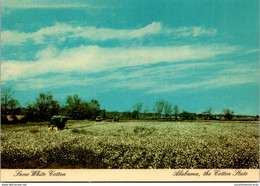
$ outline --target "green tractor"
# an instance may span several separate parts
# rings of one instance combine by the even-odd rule
[[[65,122],[69,119],[65,116],[56,115],[52,117],[50,122],[48,126],[48,130],[56,130],[54,131],[62,130],[65,126]]]

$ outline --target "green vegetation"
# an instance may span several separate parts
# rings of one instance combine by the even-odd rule
[[[213,108],[209,107],[202,114],[191,113],[184,110],[180,113],[177,104],[173,107],[171,103],[163,100],[156,101],[152,112],[146,107],[142,113],[143,103],[136,103],[133,107],[133,111],[120,112],[116,111],[110,112],[100,108],[99,102],[93,99],[88,102],[81,99],[77,94],[67,97],[65,104],[61,106],[59,102],[54,99],[51,93],[40,93],[34,103],[28,104],[26,108],[21,108],[18,100],[14,99],[14,92],[11,88],[1,89],[1,144],[1,152],[2,168],[132,168],[157,168],[188,169],[195,168],[206,169],[229,168],[260,168],[258,163],[259,157],[259,126],[257,122],[248,122],[259,120],[259,116],[234,115],[233,111],[229,109],[224,109],[222,114],[213,114]],[[53,115],[63,115],[71,119],[62,131],[48,131],[49,121]],[[199,122],[199,120],[217,120],[214,122]],[[247,121],[247,123],[235,123],[234,120]],[[192,121],[197,120],[197,122],[180,122],[178,121]],[[107,121],[112,121],[120,123],[112,123]],[[222,120],[230,120],[225,122]],[[95,122],[90,120],[100,121]]]
[[[7,125],[2,125],[1,146],[1,152],[2,168],[116,168],[132,168],[148,168],[197,169],[252,168],[256,169],[259,168],[259,124],[256,122],[250,123],[220,122],[129,122],[110,123],[112,122],[70,121],[66,124],[65,129],[57,132],[53,131],[48,131],[47,127],[48,123],[38,123]]]
[[[7,123],[8,121],[7,116],[8,114],[12,116],[11,117],[15,122],[17,119],[16,114],[17,114],[19,106],[19,101],[15,99],[14,98],[13,93],[14,95],[14,90],[11,89],[11,87],[9,87],[5,89],[1,89],[1,123]]]
[[[140,114],[142,109],[143,103],[136,103],[133,107],[133,116],[132,114],[133,119],[139,119],[140,118]]]
[[[24,113],[27,121],[49,121],[52,116],[58,114],[60,111],[60,104],[59,106],[58,101],[54,100],[53,97],[50,92],[46,94],[42,93],[41,92],[38,98],[37,97],[35,103],[31,104],[28,105],[27,108],[26,112]]]
[[[229,109],[223,109],[224,117],[224,118],[228,120],[232,120],[232,119],[234,116],[234,112]]]
[[[127,111],[121,112],[115,111],[109,112],[102,108],[97,100],[93,99],[88,102],[83,100],[76,94],[72,96],[67,96],[65,105],[61,105],[58,101],[54,100],[53,96],[50,92],[46,93],[40,93],[39,95],[33,103],[28,103],[26,108],[21,108],[18,100],[14,99],[14,91],[10,87],[1,89],[1,123],[5,124],[9,123],[13,124],[18,123],[37,122],[50,121],[52,116],[57,115],[63,115],[74,120],[96,120],[100,121],[117,117],[118,119],[129,120],[133,119],[136,120],[140,119],[147,120],[168,120],[166,121],[175,120],[224,120],[255,121],[259,120],[259,116],[235,115],[233,110],[227,109],[223,109],[223,114],[213,114],[213,107],[208,107],[204,112],[197,114],[183,110],[180,114],[178,105],[173,105],[167,101],[163,100],[156,101],[153,108],[153,112],[149,112],[149,108],[146,106],[142,113],[143,104],[142,101],[133,105],[133,111]]]

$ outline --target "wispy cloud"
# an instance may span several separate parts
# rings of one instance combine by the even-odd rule
[[[161,23],[157,22],[156,22],[151,23],[151,24],[139,29],[118,29],[100,28],[98,29],[94,27],[84,27],[86,28],[77,27],[77,31],[74,33],[76,34],[71,37],[79,37],[88,38],[95,41],[98,40],[105,41],[103,40],[114,39],[130,39],[143,37],[147,35],[151,35],[158,34],[161,32],[162,27]]]
[[[257,49],[252,49],[247,51],[248,55],[250,53],[253,53],[258,52],[259,54],[259,48]]]
[[[1,32],[1,44],[2,46],[7,45],[20,45],[28,41],[29,37],[30,38],[32,37],[27,33],[20,32],[16,31],[11,31],[8,30]]]
[[[71,85],[76,86],[90,86],[97,82],[98,80],[98,78],[85,77],[81,77],[80,80],[76,77],[70,76],[71,75],[60,74],[56,74],[54,75],[50,75],[46,77],[34,77],[21,80],[17,80],[16,90],[35,90],[47,88],[59,88],[71,86]]]
[[[190,73],[184,73],[184,71],[188,69],[207,68],[211,66],[215,66],[223,63],[203,62],[204,63],[191,63],[169,64],[165,66],[152,67],[146,66],[141,66],[133,68],[129,67],[122,69],[109,71],[105,74],[101,72],[102,75],[98,74],[92,74],[86,75],[85,73],[74,76],[70,73],[66,74],[62,73],[53,74],[49,74],[46,76],[42,76],[23,79],[18,79],[16,89],[19,90],[34,90],[48,88],[60,88],[66,86],[86,86],[88,87],[93,86],[104,87],[103,91],[110,91],[111,89],[124,87],[130,89],[150,89],[159,85],[162,79],[178,79],[193,75]]]
[[[186,83],[180,84],[173,84],[169,86],[170,85],[160,85],[152,90],[150,91],[147,92],[149,93],[155,93],[170,92],[174,92],[174,91],[186,89],[187,90],[192,90],[200,88],[200,89],[217,88],[226,86],[239,85],[250,83],[257,83],[259,77],[257,73],[255,73],[248,75],[249,74],[231,75],[226,75],[218,76],[208,80],[203,80],[195,82]]]
[[[162,62],[176,63],[176,62],[196,60],[203,60],[213,58],[219,55],[231,53],[237,50],[237,48],[232,46],[220,45],[201,46],[199,45],[185,45],[187,46],[171,47],[147,47],[125,48],[121,47],[113,48],[105,48],[97,46],[83,46],[70,49],[66,49],[59,51],[52,46],[49,47],[41,51],[37,54],[38,60],[34,61],[2,61],[2,81],[16,80],[18,79],[31,77],[48,73],[65,73],[69,72],[88,73],[93,73],[116,69],[124,67],[131,67],[135,66],[156,64]]]
[[[106,28],[86,27],[82,27],[78,26],[74,27],[68,24],[58,23],[52,26],[39,29],[38,31],[31,33],[25,33],[16,31],[12,31],[8,30],[2,32],[2,45],[19,45],[29,40],[33,40],[35,44],[39,44],[43,43],[48,40],[61,41],[65,40],[67,38],[75,38],[80,37],[95,41],[102,41],[110,39],[131,39],[136,38],[143,37],[147,35],[159,34],[161,29],[161,24],[157,22],[153,22],[153,23],[142,28],[136,29],[116,29]]]
[[[105,73],[92,74],[78,73],[75,77],[72,72],[65,74],[61,73],[39,77],[33,77],[22,80],[18,80],[16,88],[18,90],[31,90],[47,88],[58,88],[74,86],[83,86],[90,89],[93,87],[100,87],[99,92],[105,92],[120,88],[135,90],[142,90],[145,94],[163,93],[179,91],[194,91],[208,89],[213,89],[228,86],[239,85],[251,83],[259,83],[259,77],[258,70],[256,70],[254,66],[242,65],[236,65],[232,62],[199,62],[191,63],[183,62],[179,63],[169,64],[161,66],[139,66],[139,68],[128,68],[112,71],[108,71]],[[221,69],[220,66],[225,66],[227,69]],[[207,71],[209,73],[200,73]]]
[[[141,38],[146,36],[159,35],[167,35],[171,34],[174,38],[181,37],[187,37],[210,36],[216,34],[216,29],[206,29],[202,27],[196,27],[173,29],[165,27],[159,22],[154,22],[144,27],[133,29],[123,29],[101,28],[97,28],[93,26],[88,26],[84,27],[80,26],[74,26],[67,24],[61,23],[57,23],[52,26],[42,28],[35,32],[27,33],[9,30],[2,31],[2,45],[20,45],[28,41],[32,40],[35,44],[50,43],[50,41],[56,42],[60,42],[65,40],[69,38],[82,38],[87,39],[93,41],[103,41],[112,39],[131,40],[129,39]]]
[[[194,37],[203,36],[212,36],[216,35],[217,31],[216,29],[212,28],[207,29],[202,27],[181,27],[183,28],[174,29],[170,28],[166,29],[166,32],[169,33],[175,33],[177,37],[186,37],[190,36]]]
[[[223,87],[228,86],[239,85],[251,83],[259,83],[259,70],[255,69],[255,67],[254,66],[242,65],[235,65],[231,63],[225,67],[228,68],[223,70],[218,70],[210,76],[204,75],[200,75],[199,79],[192,76],[190,77],[190,81],[181,83],[176,81],[175,82],[171,84],[167,83],[163,84],[158,84],[146,93],[152,94],[155,93],[169,92],[172,92],[180,90],[185,90],[183,89],[189,90],[208,89]]]

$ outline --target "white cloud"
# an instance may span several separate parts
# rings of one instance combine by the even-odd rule
[[[231,62],[223,61],[225,62],[207,62],[183,63],[171,64],[164,66],[140,69],[136,69],[131,73],[127,74],[123,74],[119,72],[113,74],[113,78],[119,80],[110,85],[109,83],[107,87],[114,87],[116,88],[123,87],[131,89],[142,89],[149,94],[167,92],[172,92],[182,90],[193,90],[215,88],[252,83],[259,83],[259,70],[252,65],[238,64]],[[226,69],[218,68],[224,65]],[[108,82],[110,82],[112,78],[108,77]],[[200,73],[207,71],[209,73]],[[209,68],[215,68],[213,69],[209,70]]]
[[[35,77],[17,81],[16,89],[19,90],[32,90],[48,88],[59,88],[74,85],[87,86],[91,85],[95,82],[96,83],[97,82],[97,78],[84,78],[79,81],[78,78],[69,75],[61,74],[56,74],[55,76],[53,75],[48,76],[43,78],[44,77]]]
[[[201,62],[189,63],[184,62],[180,63],[168,64],[164,66],[155,66],[145,67],[139,66],[139,68],[126,68],[125,70],[113,71],[109,71],[103,74],[102,71],[97,77],[96,74],[75,73],[78,75],[73,77],[73,73],[63,73],[39,77],[35,77],[18,80],[16,90],[28,90],[48,88],[60,88],[66,86],[85,86],[91,89],[91,87],[99,87],[100,92],[110,91],[112,89],[123,88],[137,90],[141,90],[148,94],[168,92],[183,91],[183,90],[190,91],[206,89],[212,89],[226,86],[230,86],[251,83],[258,83],[259,75],[257,70],[252,66],[248,68],[248,65],[238,65],[234,67],[233,62]],[[224,64],[227,69],[221,70],[218,68]],[[209,71],[210,76],[207,74],[203,74],[204,71]],[[213,67],[216,69],[212,71]],[[241,71],[238,69],[244,69]]]
[[[96,41],[98,40],[102,41],[110,39],[130,39],[143,37],[147,35],[159,34],[162,28],[162,25],[158,22],[153,22],[153,23],[144,27],[143,28],[130,30],[131,29],[112,29],[106,28],[86,27],[77,27],[74,32],[75,34],[70,37],[81,37]]]
[[[227,67],[227,69],[216,72],[210,76],[201,76],[203,80],[199,80],[195,78],[190,77],[190,81],[185,83],[181,83],[175,82],[171,84],[167,83],[161,85],[159,84],[151,90],[146,93],[153,93],[172,92],[174,91],[186,89],[187,90],[191,90],[200,88],[201,89],[216,88],[228,86],[238,85],[252,83],[259,83],[259,70],[255,69],[253,66],[249,67],[247,66],[249,65],[239,65],[235,66],[230,63]]]
[[[254,53],[258,52],[259,54],[259,48],[257,49],[252,49],[247,51],[247,53]]]
[[[97,77],[93,74],[87,77],[84,73],[79,75],[78,73],[76,77],[71,74],[72,73],[66,74],[61,73],[53,75],[49,75],[42,77],[35,77],[17,80],[16,90],[31,90],[47,88],[60,88],[66,86],[94,86],[103,87],[103,90],[99,89],[101,91],[109,91],[115,88],[121,88],[123,87],[131,89],[142,89],[155,87],[160,84],[159,80],[164,79],[178,79],[193,75],[190,73],[184,73],[185,69],[204,68],[219,65],[219,63],[207,62],[203,63],[193,63],[187,64],[183,63],[179,64],[170,64],[166,66],[152,67],[145,68],[141,66],[137,67],[129,67],[125,68],[130,72],[127,73],[123,70],[109,72],[105,75]]]
[[[190,37],[207,36],[212,36],[216,35],[217,31],[216,29],[212,28],[208,28],[208,29],[201,27],[183,27],[181,28],[176,29],[170,28],[168,28],[164,31],[169,34],[170,34],[174,33],[176,37]]]
[[[12,31],[6,30],[8,31],[3,31],[1,34],[1,45],[21,45],[29,39],[31,38],[30,34],[16,31]]]
[[[2,61],[2,81],[17,80],[23,78],[33,77],[39,75],[43,75],[49,73],[64,73],[68,72],[87,73],[92,73],[116,69],[124,67],[129,67],[154,64],[161,62],[168,62],[173,63],[182,61],[201,60],[212,58],[218,55],[230,53],[236,50],[236,47],[221,45],[204,46],[196,45],[192,46],[188,45],[187,46],[173,47],[148,47],[126,48],[104,48],[96,46],[85,46],[69,49],[65,49],[60,52],[52,46],[42,51],[37,54],[38,60],[34,61]]]
[[[1,39],[2,45],[20,45],[27,41],[31,39],[32,40],[36,43],[34,44],[40,44],[45,42],[46,37],[54,37],[54,39],[59,39],[65,37],[67,37],[69,33],[74,31],[74,30],[72,26],[66,24],[62,24],[58,23],[54,25],[49,27],[42,28],[35,32],[30,33],[26,33],[22,32],[6,30],[1,32],[2,37]]]
[[[37,59],[46,60],[53,58],[57,57],[56,56],[59,52],[59,50],[55,47],[53,45],[49,45],[48,47],[43,50],[40,51],[36,53],[36,56],[35,56]]]
[[[9,31],[11,30],[2,31],[2,45],[19,45],[31,39],[33,40],[35,44],[50,43],[51,41],[55,42],[59,42],[63,41],[68,38],[81,38],[88,39],[94,41],[103,41],[111,39],[115,39],[128,40],[137,38],[141,38],[146,36],[157,35],[162,34],[160,35],[170,34],[176,37],[195,37],[208,35],[212,35],[216,34],[216,29],[207,29],[200,27],[193,27],[187,28],[187,27],[176,29],[170,29],[162,26],[161,22],[154,22],[144,27],[135,29],[123,29],[101,28],[97,28],[93,26],[88,26],[84,27],[78,26],[74,26],[62,23],[56,23],[55,25],[39,29],[38,31],[29,33],[25,33],[16,31]]]
[[[230,74],[243,74],[248,73],[246,74],[251,73],[259,73],[259,66],[255,66],[258,65],[258,61],[254,61],[254,65],[250,64],[244,65],[245,64],[241,64],[243,65],[234,63],[226,69],[225,69],[220,72],[221,75]]]
[[[29,40],[30,39],[34,39],[35,44],[39,44],[43,43],[48,40],[48,37],[51,37],[51,40],[57,41],[61,41],[67,38],[74,38],[81,37],[86,38],[90,40],[97,41],[102,41],[110,39],[130,39],[142,37],[147,36],[145,35],[159,34],[161,29],[161,24],[157,22],[153,22],[153,23],[142,28],[136,29],[113,29],[107,28],[85,27],[79,27],[81,26],[74,27],[68,24],[58,23],[52,26],[39,29],[38,31],[30,33],[21,33],[17,31],[11,31],[7,30],[2,32],[2,45],[19,45]]]

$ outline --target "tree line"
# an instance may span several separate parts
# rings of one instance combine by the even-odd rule
[[[135,104],[133,107],[133,118],[135,119],[139,119],[142,113],[142,118],[146,118],[150,117],[152,119],[179,120],[194,120],[198,119],[207,120],[216,120],[221,118],[222,117],[227,120],[231,120],[235,117],[234,111],[233,111],[229,109],[223,109],[223,114],[213,114],[213,108],[211,107],[205,109],[201,114],[191,113],[187,111],[183,110],[182,112],[179,111],[179,107],[175,104],[174,106],[167,101],[163,100],[160,100],[155,102],[153,109],[153,113],[147,113],[147,111],[141,112],[142,110],[143,103],[140,102]]]
[[[98,100],[93,99],[88,102],[81,99],[77,94],[73,95],[67,96],[66,101],[64,105],[60,105],[58,101],[54,99],[52,93],[40,93],[33,103],[29,103],[26,107],[22,108],[18,100],[14,98],[14,91],[9,87],[1,90],[1,123],[10,123],[8,117],[12,117],[11,122],[14,123],[23,122],[21,123],[32,122],[36,122],[49,121],[53,115],[64,115],[68,117],[73,120],[82,120],[86,119],[91,120],[99,119],[100,120],[111,119],[114,117],[118,117],[122,119],[145,119],[168,120],[194,120],[198,119],[207,120],[217,120],[223,118],[226,120],[232,120],[235,115],[233,110],[227,109],[223,109],[223,114],[213,114],[213,108],[211,107],[205,109],[205,111],[199,114],[193,113],[188,112],[184,110],[181,113],[178,106],[170,104],[169,102],[164,100],[160,100],[156,101],[151,112],[147,109],[143,109],[143,103],[139,102],[133,105],[133,111],[117,112],[119,111],[112,112],[108,112],[105,110],[100,109],[100,105]],[[23,115],[22,119],[18,119],[16,115]],[[256,119],[259,119],[259,116],[256,116]]]
[[[66,100],[65,105],[60,105],[58,101],[54,99],[50,92],[48,93],[40,93],[33,103],[30,103],[24,108],[21,107],[19,101],[14,98],[14,92],[11,88],[1,89],[1,123],[8,123],[8,116],[12,118],[12,123],[23,122],[36,122],[49,121],[53,115],[65,115],[74,120],[94,119],[98,116],[104,111],[100,109],[100,105],[98,101],[94,99],[88,102],[83,100],[76,94],[72,96],[67,96]],[[17,115],[23,115],[24,117],[18,121]]]

